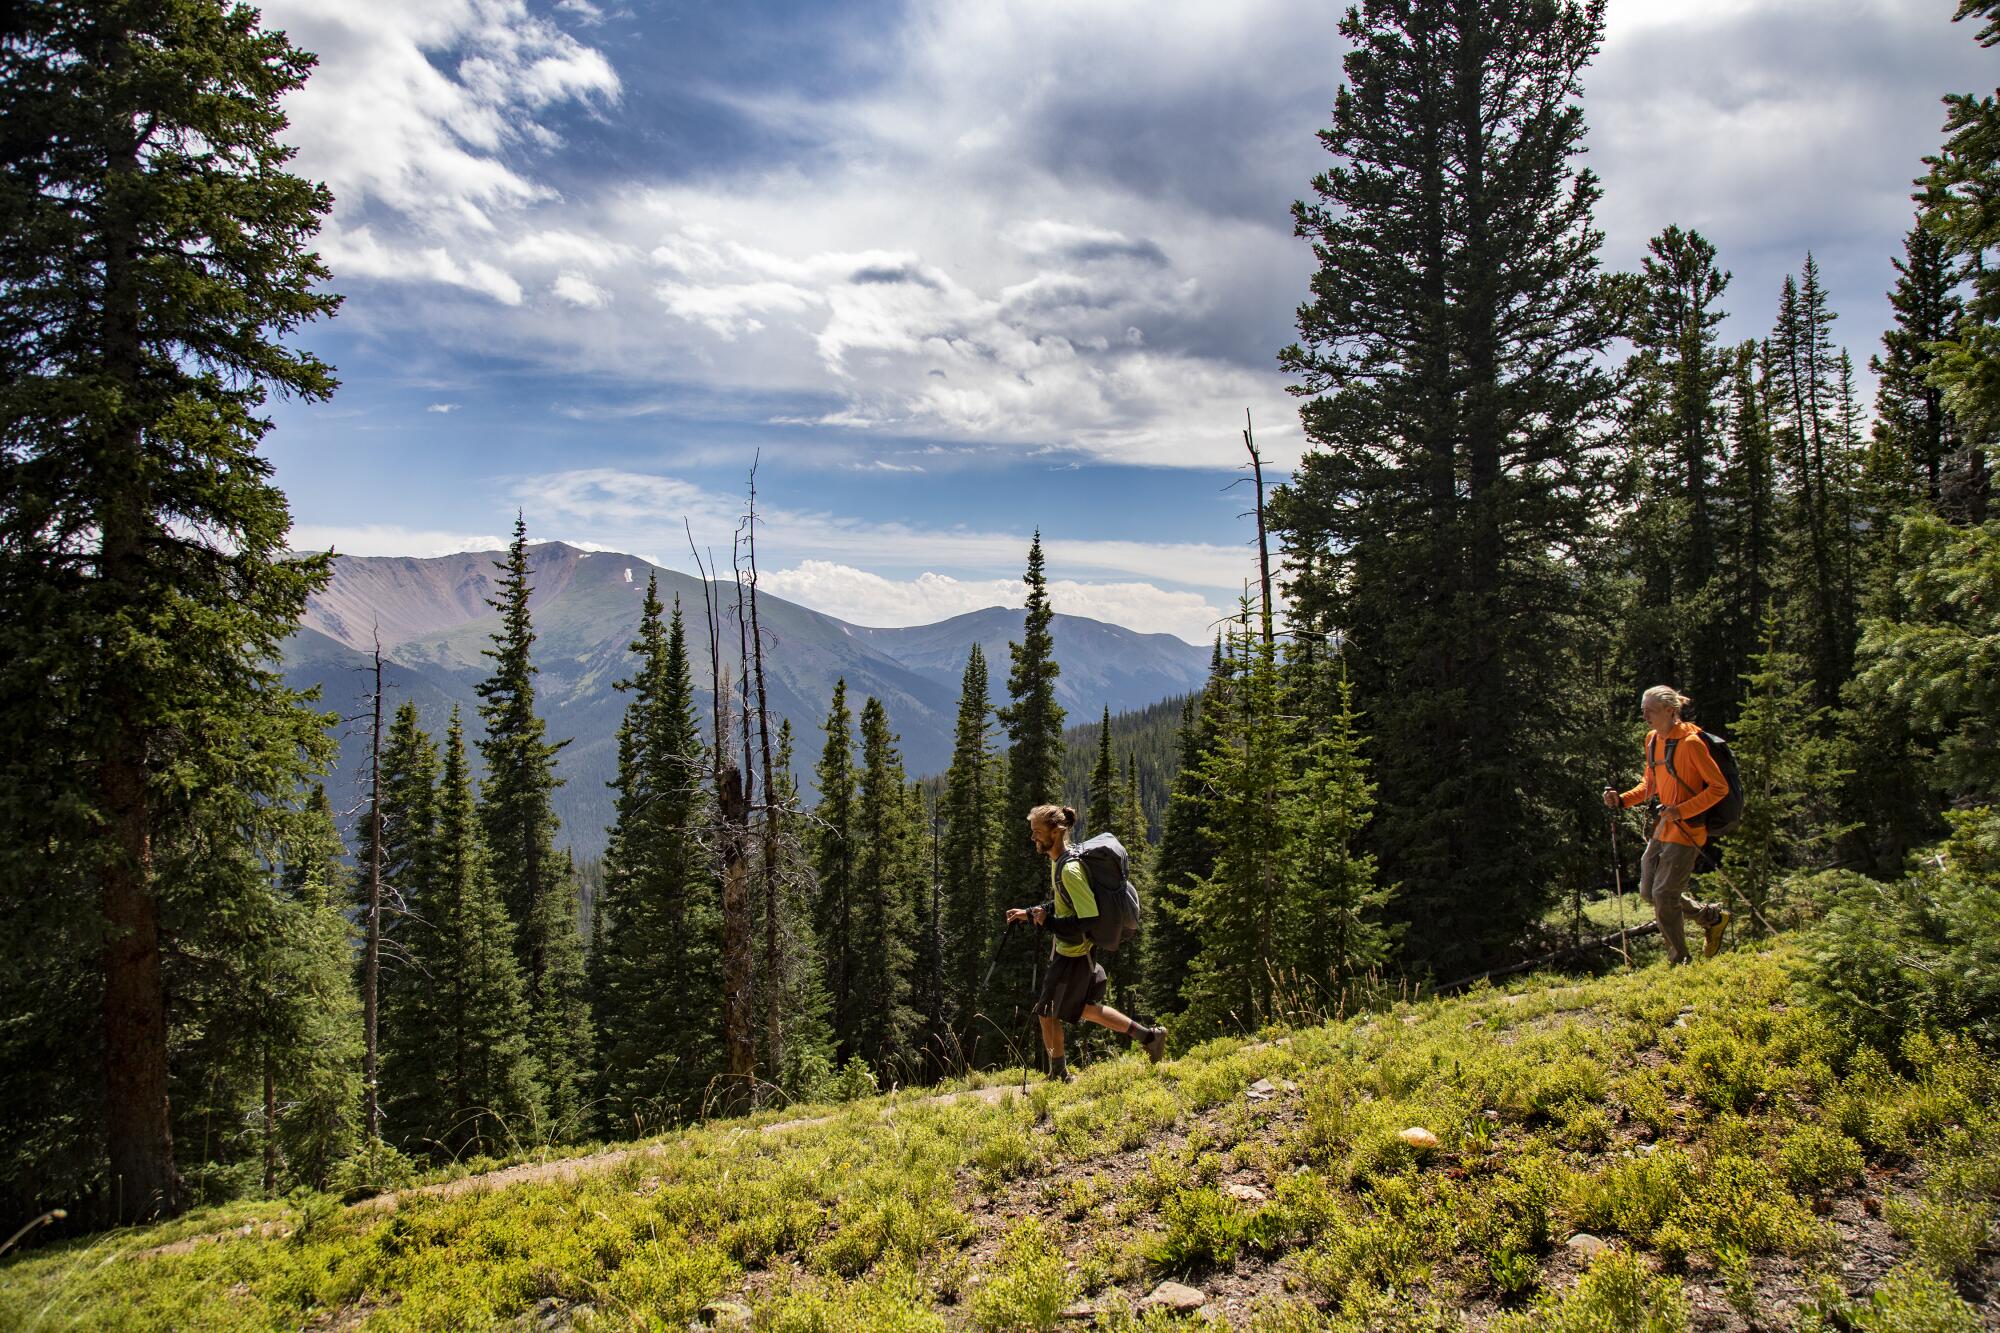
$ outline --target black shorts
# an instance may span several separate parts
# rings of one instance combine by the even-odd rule
[[[1075,957],[1053,952],[1033,1010],[1036,1015],[1057,1017],[1061,1022],[1074,1024],[1081,1021],[1082,1010],[1088,1004],[1101,1004],[1106,992],[1107,980],[1104,968],[1096,962],[1093,951]]]

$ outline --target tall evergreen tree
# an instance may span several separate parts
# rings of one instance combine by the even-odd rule
[[[924,866],[918,860],[918,831],[911,821],[902,764],[883,704],[872,696],[864,703],[860,723],[862,759],[853,827],[855,912],[853,916],[851,994],[856,1006],[855,1051],[882,1071],[911,1069],[917,1052],[919,1016],[913,1007],[912,973],[915,966],[916,899]]]
[[[1728,458],[1719,483],[1718,546],[1725,552],[1716,615],[1722,630],[1720,658],[1732,667],[1736,677],[1725,684],[1709,684],[1710,698],[1696,698],[1704,717],[1725,727],[1740,709],[1741,674],[1758,648],[1763,625],[1772,603],[1774,583],[1779,573],[1775,478],[1767,401],[1770,390],[1769,345],[1750,341],[1737,346],[1731,361]]]
[[[837,678],[823,729],[825,740],[815,774],[819,797],[813,859],[817,888],[814,921],[825,957],[826,983],[839,1061],[843,1063],[860,1053],[856,1038],[865,1002],[854,989],[857,915],[861,911],[856,866],[859,848],[856,839],[856,778],[853,753],[852,716],[846,701],[845,680]]]
[[[793,769],[795,758],[795,736],[788,719],[779,726],[772,787],[766,797],[788,811],[779,861],[781,876],[781,932],[790,960],[785,972],[781,1000],[788,1023],[782,1063],[774,1074],[782,1090],[794,1099],[814,1099],[821,1095],[834,1070],[834,1036],[831,1024],[831,1005],[825,986],[825,959],[814,928],[814,880],[809,853],[800,840],[799,795]]]
[[[1118,777],[1112,751],[1110,710],[1108,704],[1103,709],[1097,758],[1089,780],[1089,793],[1084,832],[1091,836],[1112,830],[1117,813],[1122,803],[1118,786]]]
[[[1784,543],[1787,641],[1807,658],[1817,707],[1832,707],[1850,671],[1858,611],[1854,598],[1852,514],[1855,447],[1844,429],[1840,357],[1831,340],[1832,311],[1814,259],[1809,253],[1799,280],[1786,276],[1772,338],[1772,435]]]
[[[617,685],[631,696],[621,730],[615,825],[610,832],[599,911],[602,945],[593,961],[593,993],[604,1097],[601,1113],[607,1128],[639,1133],[692,1116],[721,1064],[719,918],[708,859],[700,846],[702,746],[679,602],[665,624],[655,578],[649,580],[633,652],[639,657],[635,676]]]
[[[1734,359],[1717,348],[1715,330],[1725,313],[1718,304],[1731,276],[1717,267],[1715,247],[1698,233],[1671,226],[1650,241],[1640,274],[1631,283],[1629,334],[1636,353],[1628,364],[1631,391],[1625,420],[1626,441],[1635,454],[1635,497],[1625,555],[1632,562],[1637,600],[1622,621],[1646,635],[1629,650],[1635,678],[1684,682],[1696,699],[1711,707],[1733,692],[1734,678],[1713,581],[1724,564],[1718,542],[1717,489],[1723,450],[1724,394]]]
[[[546,1095],[549,1127],[557,1137],[576,1137],[589,1094],[594,1054],[575,884],[554,849],[558,825],[551,799],[556,786],[555,757],[567,740],[550,744],[536,706],[529,574],[525,522],[519,514],[506,559],[495,564],[503,572],[497,595],[486,603],[500,613],[501,625],[484,654],[495,662],[492,674],[477,685],[486,732],[478,745],[486,766],[479,811],[496,882],[513,923],[531,1011],[530,1037]]]
[[[433,1115],[436,1092],[445,1079],[440,1063],[443,1053],[434,1038],[440,1024],[439,992],[444,979],[428,970],[447,956],[438,933],[443,927],[445,907],[438,880],[437,809],[440,760],[435,744],[421,726],[415,703],[406,700],[397,710],[386,737],[381,761],[383,894],[391,909],[384,914],[379,1010],[381,1100],[386,1140],[408,1144]]]
[[[12,955],[29,961],[0,987],[0,1008],[12,1016],[0,1064],[56,1072],[0,1111],[6,1139],[4,1195],[10,1213],[93,1198],[131,1221],[183,1206],[174,1142],[170,1047],[169,957],[219,911],[199,895],[216,885],[197,876],[164,894],[161,858],[194,829],[198,790],[227,788],[272,811],[287,802],[320,753],[271,743],[300,729],[301,706],[272,666],[329,561],[288,558],[288,508],[257,448],[271,423],[261,412],[270,390],[317,402],[336,387],[328,365],[282,340],[338,305],[311,239],[332,202],[326,189],[288,172],[283,99],[304,84],[314,61],[242,5],[119,6],[55,0],[10,10],[0,49],[0,238],[0,637],[0,924]]]
[[[1277,1015],[1277,986],[1288,948],[1283,933],[1291,925],[1282,882],[1290,854],[1285,823],[1272,818],[1297,759],[1280,705],[1282,687],[1275,645],[1251,627],[1246,601],[1241,629],[1231,631],[1228,649],[1241,665],[1229,709],[1219,721],[1218,744],[1204,756],[1199,775],[1211,792],[1209,835],[1218,850],[1212,874],[1192,884],[1185,913],[1199,944],[1183,989],[1191,1018],[1200,1031],[1253,1029]]]
[[[1229,705],[1231,675],[1218,639],[1204,693],[1186,703],[1178,737],[1179,761],[1169,796],[1146,923],[1145,994],[1156,1012],[1178,1014],[1185,1009],[1184,983],[1198,946],[1193,922],[1188,919],[1188,899],[1194,885],[1214,873],[1217,848],[1209,829],[1215,823],[1209,786],[1203,775],[1205,758],[1220,744],[1220,721]]]
[[[323,1190],[334,1166],[354,1150],[362,1133],[361,1015],[353,968],[353,930],[341,909],[347,878],[343,847],[324,786],[316,782],[288,832],[266,970],[265,997],[255,1014],[264,1075],[265,1193],[270,1197],[294,1185]]]
[[[1836,798],[1847,772],[1838,766],[1838,747],[1828,738],[1824,711],[1811,703],[1812,685],[1802,656],[1781,647],[1775,622],[1767,622],[1763,647],[1746,674],[1745,703],[1732,739],[1744,782],[1745,805],[1742,826],[1723,843],[1725,879],[1748,909],[1748,928],[1767,931],[1786,927],[1777,892],[1785,872],[1824,862],[1827,849],[1844,830],[1838,826]]]
[[[1340,1010],[1358,982],[1388,961],[1394,933],[1382,921],[1394,890],[1379,885],[1373,856],[1362,849],[1362,839],[1371,816],[1373,792],[1351,684],[1329,659],[1314,663],[1315,693],[1322,702],[1315,727],[1301,754],[1301,773],[1288,783],[1279,818],[1288,830],[1283,899],[1287,913],[1282,927],[1287,969],[1323,1012]]]
[[[994,888],[999,839],[998,814],[1002,778],[998,757],[990,741],[992,706],[984,651],[975,643],[971,647],[964,673],[954,735],[954,747],[942,801],[941,870],[946,896],[942,925],[946,952],[947,1015],[964,1051],[973,1052],[978,1045],[977,1020],[985,1000],[979,992],[986,958],[997,931]]]
[[[439,792],[434,891],[430,902],[436,925],[420,937],[414,960],[435,986],[436,1028],[427,1036],[438,1045],[438,1082],[426,1090],[413,1128],[426,1143],[454,1156],[468,1151],[501,1152],[516,1146],[546,1120],[546,1100],[531,1039],[532,1012],[514,945],[514,929],[491,872],[474,801],[462,731],[455,707],[448,726]]]
[[[1496,7],[1431,0],[1368,0],[1343,18],[1346,81],[1321,141],[1338,162],[1313,182],[1318,199],[1294,205],[1296,232],[1311,240],[1320,265],[1297,321],[1302,340],[1284,352],[1312,448],[1271,506],[1291,564],[1294,613],[1343,628],[1357,704],[1376,726],[1380,804],[1372,838],[1387,877],[1401,882],[1406,954],[1415,966],[1455,972],[1491,959],[1536,919],[1589,824],[1576,774],[1604,764],[1594,726],[1565,690],[1603,650],[1603,610],[1587,596],[1599,481],[1587,443],[1613,398],[1603,359],[1616,320],[1598,269],[1597,178],[1576,162],[1584,144],[1580,75],[1602,39],[1603,0],[1563,0]]]
[[[1965,272],[1971,287],[1962,315],[1950,333],[1936,344],[1929,378],[1944,391],[1944,409],[1965,434],[1966,446],[1941,483],[1940,508],[1959,522],[1978,524],[1986,520],[1991,490],[1990,450],[2000,434],[2000,267],[1993,258],[2000,241],[2000,93],[1988,95],[1956,94],[1944,96],[1946,141],[1938,154],[1925,158],[1926,175],[1920,179],[1923,224],[1943,240],[1949,257]],[[2000,27],[1990,0],[1961,0],[1955,19],[1976,15],[1987,20],[1977,35],[1982,47],[2000,44]]]
[[[1945,406],[1944,389],[1930,378],[1938,355],[1931,349],[1956,335],[1965,304],[1957,292],[1965,275],[1952,257],[1945,238],[1919,219],[1905,236],[1903,257],[1892,261],[1898,276],[1889,298],[1895,322],[1883,335],[1883,351],[1870,359],[1869,369],[1877,378],[1875,433],[1904,456],[1923,482],[1925,498],[1934,508],[1943,501],[1946,464],[1961,448],[1960,432]]]
[[[1049,869],[1047,860],[1035,848],[1027,826],[1028,813],[1036,806],[1060,800],[1064,710],[1056,700],[1055,683],[1061,669],[1054,656],[1053,611],[1048,599],[1043,553],[1038,530],[1032,539],[1024,578],[1027,594],[1022,641],[1010,644],[1009,703],[996,711],[1009,736],[1006,797],[1001,813],[994,908],[1039,903],[1048,897]],[[1016,930],[1002,935],[991,997],[1011,997],[1004,1009],[997,999],[990,1007],[1008,1036],[1025,1035],[1043,944],[1032,930]]]

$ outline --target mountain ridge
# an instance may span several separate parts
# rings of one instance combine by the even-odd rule
[[[560,755],[556,810],[568,840],[584,857],[600,852],[611,816],[617,730],[627,699],[614,685],[633,671],[631,652],[647,580],[656,577],[662,602],[683,607],[701,716],[713,718],[705,616],[714,608],[726,671],[736,657],[735,588],[623,554],[546,541],[528,546],[538,697],[552,740],[570,740]],[[486,602],[497,593],[499,550],[426,557],[335,555],[333,581],[310,599],[298,633],[285,646],[282,666],[289,684],[320,689],[322,703],[349,718],[362,713],[376,633],[380,633],[390,707],[412,697],[426,728],[441,735],[450,706],[459,706],[471,741],[482,733],[474,687],[490,670],[485,653],[500,617]],[[855,710],[869,695],[881,699],[899,736],[906,771],[915,776],[947,767],[964,663],[975,641],[990,659],[996,703],[1004,697],[1008,642],[1021,638],[1022,608],[987,607],[920,627],[859,626],[765,592],[757,598],[771,712],[791,721],[797,740],[795,772],[808,799],[824,716],[835,678],[846,679]],[[1057,614],[1052,629],[1059,664],[1058,697],[1074,721],[1096,720],[1106,704],[1119,713],[1200,688],[1211,651],[1165,634],[1146,634],[1077,615]],[[350,726],[341,735],[341,754],[328,783],[337,808],[355,803],[366,761],[367,741]]]

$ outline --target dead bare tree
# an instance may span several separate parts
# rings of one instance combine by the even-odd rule
[[[1262,637],[1267,647],[1272,644],[1274,633],[1273,592],[1266,524],[1264,487],[1261,468],[1261,456],[1254,442],[1250,409],[1246,408],[1246,423],[1242,436],[1251,459],[1256,491],[1256,518],[1261,580],[1262,606]]]
[[[764,800],[761,827],[761,869],[765,919],[765,960],[766,1056],[772,1079],[778,1078],[784,1067],[783,994],[786,988],[780,945],[780,909],[778,879],[778,846],[782,833],[778,787],[774,784],[765,674],[757,603],[756,522],[756,476],[760,454],[754,458],[749,478],[746,530],[750,628]]]
[[[364,1082],[366,1142],[371,1148],[380,1142],[380,1120],[378,1062],[378,997],[381,937],[382,859],[381,751],[383,699],[383,663],[378,621],[374,627],[370,786],[370,845],[368,895],[365,913],[362,978],[364,1017]]]
[[[715,742],[711,766],[720,823],[718,842],[722,873],[724,1036],[731,1101],[756,1085],[756,1059],[751,1020],[752,959],[747,856],[747,827],[751,795],[743,767],[736,762],[730,732],[734,686],[720,658],[720,631],[709,574],[697,550],[695,559],[702,578],[710,649]]]

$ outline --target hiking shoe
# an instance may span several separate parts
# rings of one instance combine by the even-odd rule
[[[1074,1081],[1074,1075],[1069,1069],[1064,1058],[1055,1058],[1050,1061],[1049,1080],[1070,1083]]]
[[[1725,928],[1732,918],[1732,913],[1725,909],[1718,909],[1718,919],[1705,927],[1704,958],[1713,958],[1720,949]]]
[[[1156,1064],[1163,1058],[1166,1050],[1166,1029],[1162,1026],[1153,1026],[1149,1035],[1137,1044],[1144,1050],[1150,1062]]]

